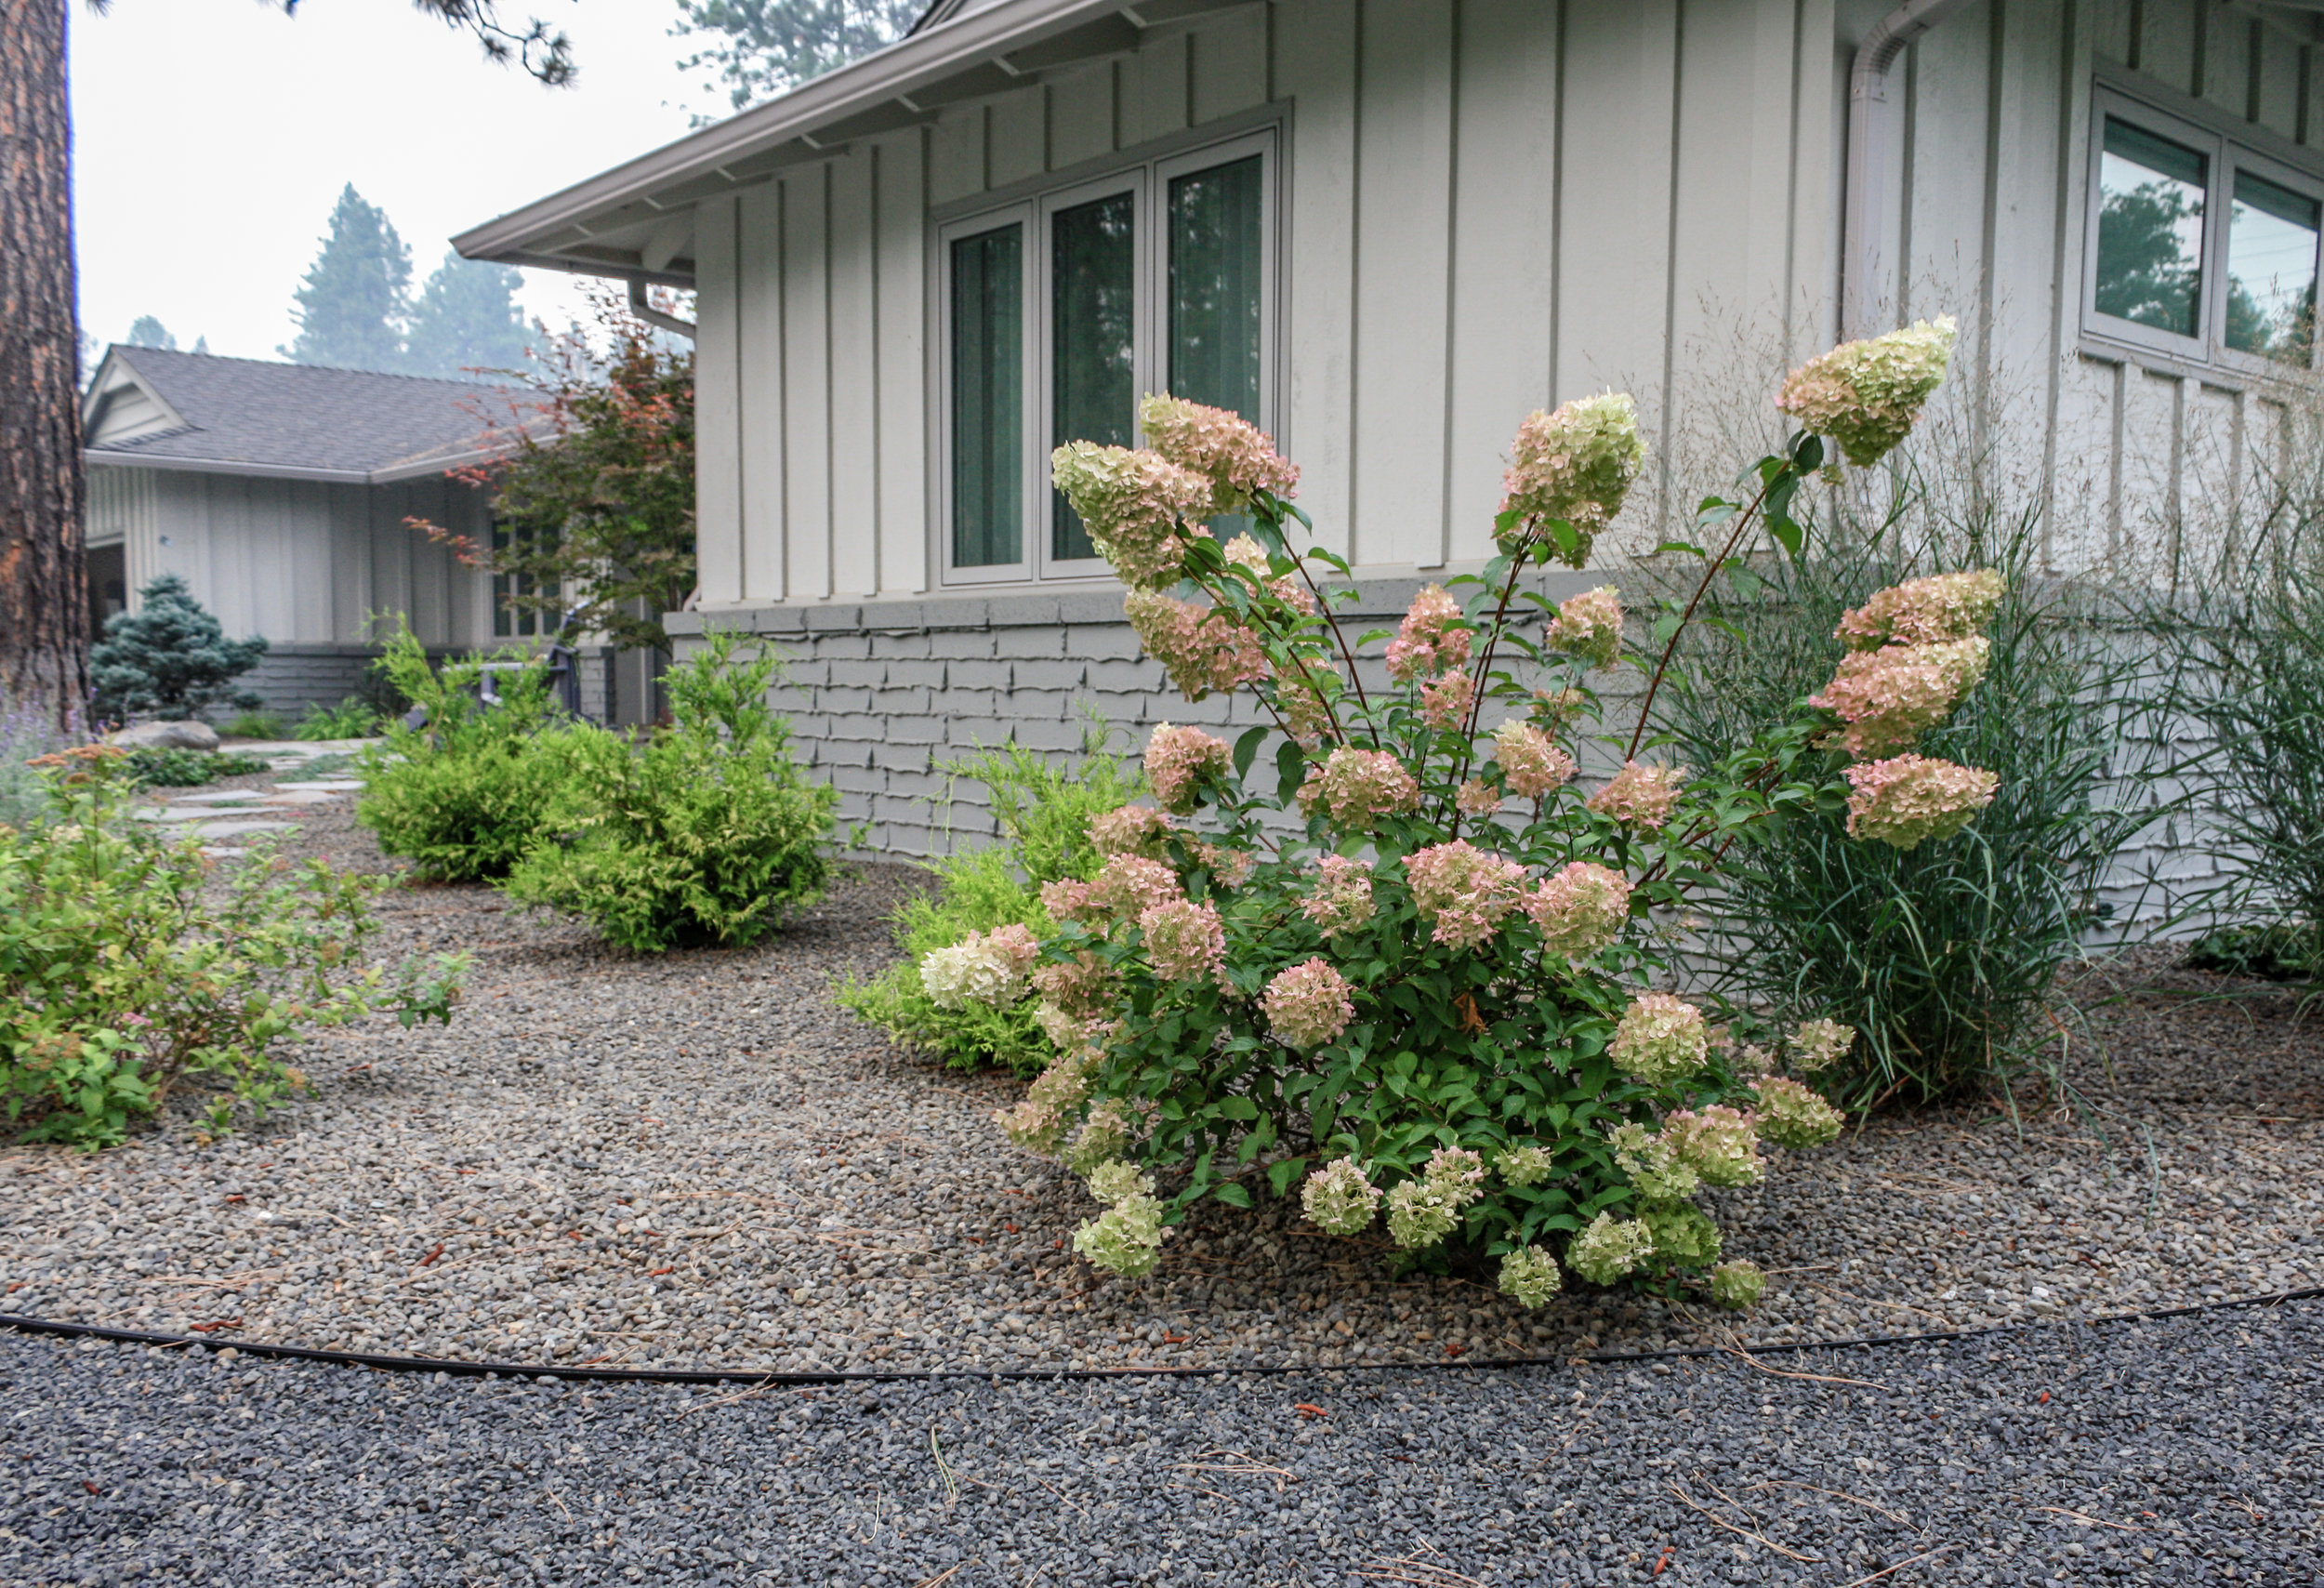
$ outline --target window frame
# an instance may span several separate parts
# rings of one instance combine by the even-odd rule
[[[1140,394],[1166,389],[1169,289],[1168,208],[1170,179],[1257,154],[1261,159],[1260,426],[1279,434],[1284,127],[1279,114],[1260,123],[1205,129],[1130,155],[1108,157],[941,209],[934,229],[932,375],[937,392],[934,454],[938,477],[932,550],[941,589],[1002,584],[1091,582],[1115,576],[1102,558],[1061,559],[1051,555],[1052,494],[1048,467],[1054,411],[1054,244],[1050,221],[1057,213],[1125,191],[1134,193],[1133,385]],[[987,567],[960,566],[954,562],[953,243],[1017,220],[1024,227],[1023,384],[1024,519],[1019,561]]]
[[[2308,362],[2305,366],[2230,347],[2225,342],[2228,258],[2232,236],[2236,174],[2241,169],[2317,202],[2324,218],[2324,160],[2289,158],[2280,139],[2264,128],[2238,126],[2208,106],[2145,85],[2128,85],[2101,74],[2093,84],[2085,173],[2080,324],[2082,337],[2108,347],[2161,355],[2179,363],[2251,377],[2314,380],[2324,369],[2324,336],[2311,332]],[[2099,233],[2106,121],[2111,118],[2194,149],[2206,159],[2200,295],[2195,336],[2189,337],[2102,313],[2096,308]],[[2324,227],[2319,227],[2318,282],[2324,289]]]

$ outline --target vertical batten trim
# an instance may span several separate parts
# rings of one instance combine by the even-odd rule
[[[1666,530],[1670,524],[1672,489],[1671,459],[1676,404],[1673,396],[1676,375],[1676,305],[1678,294],[1680,205],[1684,121],[1685,38],[1687,0],[1672,0],[1673,29],[1670,81],[1672,87],[1669,158],[1667,169],[1665,300],[1662,324],[1663,356],[1660,388],[1656,399],[1660,411],[1657,517]]]
[[[1987,40],[1985,168],[1977,294],[1978,311],[1976,367],[1973,375],[1972,435],[1980,454],[1991,430],[1994,337],[1998,296],[1996,276],[1999,238],[2000,157],[2009,0],[1991,0]]]
[[[2080,252],[2071,248],[2074,173],[2080,163],[2076,159],[2077,84],[2088,75],[2080,21],[2087,0],[2062,0],[2060,7],[2060,63],[2056,85],[2058,96],[2057,151],[2049,306],[2048,370],[2040,498],[2042,505],[2041,551],[2044,568],[2055,567],[2055,548],[2057,436],[2065,381],[2065,323],[2069,298],[2067,281],[2080,279]]]
[[[821,315],[823,326],[822,399],[825,411],[825,438],[824,562],[821,595],[827,600],[836,590],[836,548],[839,494],[842,488],[836,457],[838,421],[833,350],[835,326],[834,305],[837,295],[833,239],[838,166],[828,162],[824,165],[819,184],[821,202]]]
[[[773,240],[776,263],[775,322],[775,360],[778,380],[776,424],[782,442],[776,496],[781,512],[775,556],[777,575],[773,599],[787,600],[792,590],[791,535],[793,515],[790,430],[792,386],[788,358],[789,258],[787,245],[787,214],[791,182],[785,179],[774,184]]]
[[[1363,394],[1362,340],[1361,328],[1365,262],[1361,245],[1365,95],[1365,32],[1366,0],[1351,0],[1353,20],[1352,32],[1350,107],[1349,311],[1349,372],[1347,414],[1346,554],[1351,564],[1361,561],[1359,547],[1361,533],[1358,457]]]
[[[1793,0],[1790,47],[1789,51],[1790,111],[1787,125],[1786,193],[1785,197],[1783,266],[1778,287],[1781,298],[1778,318],[1783,363],[1788,366],[1792,361],[1796,348],[1794,316],[1797,284],[1797,248],[1801,220],[1799,195],[1802,134],[1801,124],[1806,102],[1802,55],[1805,39],[1805,0]]]
[[[1898,257],[1893,328],[1901,328],[1908,323],[1913,284],[1913,241],[1917,192],[1914,179],[1917,166],[1921,106],[1919,89],[1922,51],[1919,40],[1908,46],[1900,148],[1901,164],[1898,217]],[[1855,328],[1842,326],[1843,337]]]
[[[1444,257],[1444,385],[1441,417],[1441,470],[1438,544],[1433,566],[1442,567],[1450,561],[1452,535],[1452,501],[1455,445],[1456,330],[1459,284],[1458,268],[1461,218],[1459,200],[1462,32],[1462,0],[1448,0],[1447,59],[1446,226]]]
[[[866,251],[869,271],[871,460],[871,519],[873,540],[869,590],[875,594],[887,589],[885,557],[888,541],[884,485],[886,413],[883,379],[886,320],[883,311],[885,232],[882,226],[883,179],[882,146],[874,142],[867,152]]]
[[[1550,297],[1548,318],[1548,366],[1544,382],[1548,407],[1554,409],[1562,399],[1557,386],[1559,370],[1563,268],[1564,176],[1567,152],[1566,103],[1566,69],[1568,50],[1568,0],[1556,0],[1553,127],[1553,145],[1552,160]]]

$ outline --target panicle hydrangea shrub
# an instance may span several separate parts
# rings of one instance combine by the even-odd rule
[[[1776,404],[1809,429],[1838,443],[1848,462],[1862,468],[1877,463],[1906,438],[1925,402],[1943,378],[1956,334],[1954,318],[1947,316],[1886,336],[1845,344],[1808,363],[1788,377]]]
[[[969,944],[947,985],[1036,999],[1058,1057],[999,1124],[1017,1145],[1065,1158],[1103,1207],[1072,1242],[1094,1264],[1134,1277],[1160,1262],[1166,1232],[1200,1201],[1249,1209],[1260,1197],[1292,1198],[1323,1231],[1375,1241],[1397,1267],[1496,1264],[1506,1294],[1540,1305],[1572,1276],[1742,1304],[1757,1292],[1757,1270],[1722,1258],[1720,1232],[1694,1198],[1774,1171],[1761,1150],[1828,1141],[1839,1117],[1801,1079],[1853,1039],[1845,1026],[1813,1021],[1771,1051],[1731,1045],[1690,1002],[1652,987],[1670,969],[1646,917],[1679,917],[1733,840],[1791,814],[1853,805],[1861,837],[1923,842],[1974,804],[1941,775],[1852,764],[1848,730],[1876,718],[1907,740],[1971,686],[1982,583],[1891,593],[1858,613],[1856,653],[1930,675],[1925,695],[1858,714],[1802,700],[1747,746],[1700,773],[1642,761],[1644,733],[1611,733],[1586,680],[1604,665],[1638,667],[1650,701],[1670,658],[1630,652],[1612,589],[1552,602],[1541,576],[1615,520],[1644,455],[1628,398],[1608,395],[1528,418],[1517,443],[1490,563],[1422,590],[1392,633],[1351,635],[1337,612],[1356,601],[1344,562],[1311,540],[1288,494],[1297,476],[1262,434],[1228,413],[1149,399],[1144,452],[1075,443],[1055,454],[1053,475],[1131,589],[1141,631],[1186,695],[1228,690],[1251,695],[1266,721],[1227,743],[1194,728],[1156,729],[1145,765],[1160,811],[1113,813],[1090,835],[1107,858],[1093,879],[1043,890],[1056,933],[1023,970],[1014,945]],[[1824,468],[1825,441],[1906,429],[1942,364],[1942,346],[1917,331],[1826,355],[1786,390],[1814,423],[1749,473],[1750,501],[1704,503],[1697,528],[1707,583],[1759,532],[1795,553],[1804,533],[1787,505]],[[1593,794],[1574,783],[1577,749],[1594,732],[1623,770]],[[1240,512],[1248,533],[1221,547],[1207,519]],[[1653,630],[1665,641],[1692,610],[1669,602]]]
[[[1880,840],[1908,851],[1922,842],[1945,839],[1961,830],[1996,795],[1999,780],[1994,774],[1910,753],[1848,768],[1847,830],[1851,837]]]
[[[1868,651],[1890,644],[1921,645],[1961,641],[1977,636],[1992,619],[2005,592],[2005,581],[1996,570],[1985,569],[1918,577],[1878,592],[1865,606],[1844,614],[1834,634],[1853,651]]]

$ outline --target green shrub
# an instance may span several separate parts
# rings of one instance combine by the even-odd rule
[[[293,730],[293,736],[302,741],[330,741],[371,737],[380,731],[381,713],[369,702],[358,696],[349,696],[333,708],[315,703]]]
[[[787,723],[764,703],[778,662],[769,654],[741,663],[733,634],[715,634],[706,651],[666,675],[673,724],[638,749],[623,736],[586,724],[570,735],[572,775],[550,817],[556,839],[539,843],[512,869],[505,885],[509,895],[527,904],[572,911],[588,920],[610,940],[636,951],[660,951],[684,940],[742,946],[764,937],[820,897],[826,880],[836,793],[805,779],[791,754]]]
[[[263,703],[256,694],[231,689],[231,681],[255,668],[267,652],[269,642],[261,636],[237,642],[228,640],[217,619],[195,601],[182,577],[165,574],[141,591],[139,611],[115,614],[106,620],[101,639],[91,648],[89,662],[97,715],[114,721],[140,712],[169,720],[188,720],[215,703],[254,709]]]
[[[1957,567],[1999,566],[2009,587],[1988,629],[1989,664],[1983,684],[1922,741],[1925,752],[1998,774],[2000,792],[1975,823],[1956,836],[1907,850],[1850,840],[1842,813],[1801,813],[1734,842],[1713,884],[1693,901],[1701,967],[1743,1014],[1793,1020],[1824,1013],[1857,1027],[1862,1039],[1822,1080],[1837,1103],[1860,1107],[1895,1095],[1920,1102],[2011,1076],[2055,1032],[2058,974],[2106,917],[2097,893],[2125,844],[2157,815],[2123,760],[2144,737],[2141,676],[2152,668],[2097,599],[2042,577],[2036,523],[1985,515],[1919,536],[1902,527],[1915,498],[1908,477],[1890,520],[1868,536],[1836,523],[1817,534],[1810,555],[1763,562],[1715,586],[1706,609],[1710,624],[1689,631],[1656,706],[1656,727],[1674,740],[1674,759],[1711,765],[1743,743],[1767,712],[1820,686],[1843,653],[1834,629],[1842,613],[1899,580]]]
[[[301,1028],[344,1024],[372,1010],[392,1010],[405,1025],[448,1017],[466,960],[449,956],[405,963],[392,977],[362,963],[362,947],[376,929],[367,901],[378,880],[337,873],[319,861],[293,869],[263,854],[215,874],[193,840],[173,840],[149,824],[123,818],[119,764],[100,756],[52,789],[52,820],[37,828],[0,827],[0,1106],[33,1138],[93,1148],[115,1143],[189,1078],[224,1088],[208,1111],[214,1129],[229,1126],[240,1103],[255,1118],[303,1080],[274,1051]]]
[[[233,719],[224,731],[229,736],[264,740],[280,740],[284,733],[282,718],[271,710],[253,710],[244,712]]]
[[[1014,744],[942,768],[949,776],[984,784],[1001,836],[997,844],[933,861],[936,887],[909,900],[891,919],[905,961],[869,979],[846,977],[837,993],[841,1005],[906,1046],[941,1057],[953,1068],[997,1065],[1029,1075],[1047,1065],[1054,1051],[1024,1003],[999,1008],[971,1001],[957,1008],[942,1008],[927,996],[918,976],[921,957],[976,933],[1020,923],[1047,937],[1055,927],[1040,906],[1037,888],[1045,882],[1090,880],[1103,862],[1088,837],[1089,819],[1127,804],[1142,791],[1141,778],[1095,740],[1074,767],[1059,767]]]
[[[357,763],[366,787],[357,805],[357,820],[374,830],[384,853],[411,859],[424,877],[456,881],[504,878],[546,830],[552,808],[570,775],[575,734],[551,701],[544,670],[533,667],[498,675],[499,705],[485,707],[471,692],[484,657],[474,656],[432,669],[418,641],[404,628],[389,639],[382,663],[398,690],[427,709],[428,722],[417,730],[394,721],[381,743],[365,749]],[[504,659],[525,659],[522,652],[508,652]]]
[[[227,777],[248,775],[270,771],[272,763],[267,758],[225,752],[140,747],[129,750],[121,764],[129,779],[139,787],[171,788],[202,787]]]

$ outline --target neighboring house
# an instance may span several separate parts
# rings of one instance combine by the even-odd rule
[[[1631,514],[1651,534],[1690,498],[1700,423],[1763,431],[1775,373],[1841,337],[1947,311],[1963,323],[1953,396],[2053,506],[2053,560],[2085,563],[2219,516],[2291,444],[2285,412],[2315,389],[2313,312],[2324,174],[2324,20],[2304,6],[2153,0],[1916,0],[1899,8],[1829,0],[940,0],[911,38],[460,237],[463,254],[697,289],[701,602],[680,624],[742,626],[785,637],[794,653],[799,730],[885,848],[931,848],[931,758],[978,738],[1065,746],[1085,706],[1129,724],[1220,716],[1171,698],[1120,622],[1118,592],[1044,479],[1049,448],[1071,437],[1128,441],[1135,396],[1164,388],[1253,417],[1304,470],[1299,501],[1384,599],[1485,559],[1508,443],[1525,412],[1612,385],[1638,395],[1657,456]]]
[[[87,386],[83,412],[88,477],[87,560],[94,622],[135,604],[139,591],[159,574],[179,574],[231,635],[265,635],[271,652],[246,684],[287,716],[362,692],[376,646],[369,627],[374,615],[403,615],[425,645],[441,652],[529,641],[543,629],[540,615],[508,609],[505,586],[406,522],[416,517],[479,539],[492,535],[487,492],[446,478],[447,469],[483,458],[488,419],[508,420],[508,392],[486,385],[114,345]],[[585,702],[601,714],[607,672],[603,661],[585,671]]]

